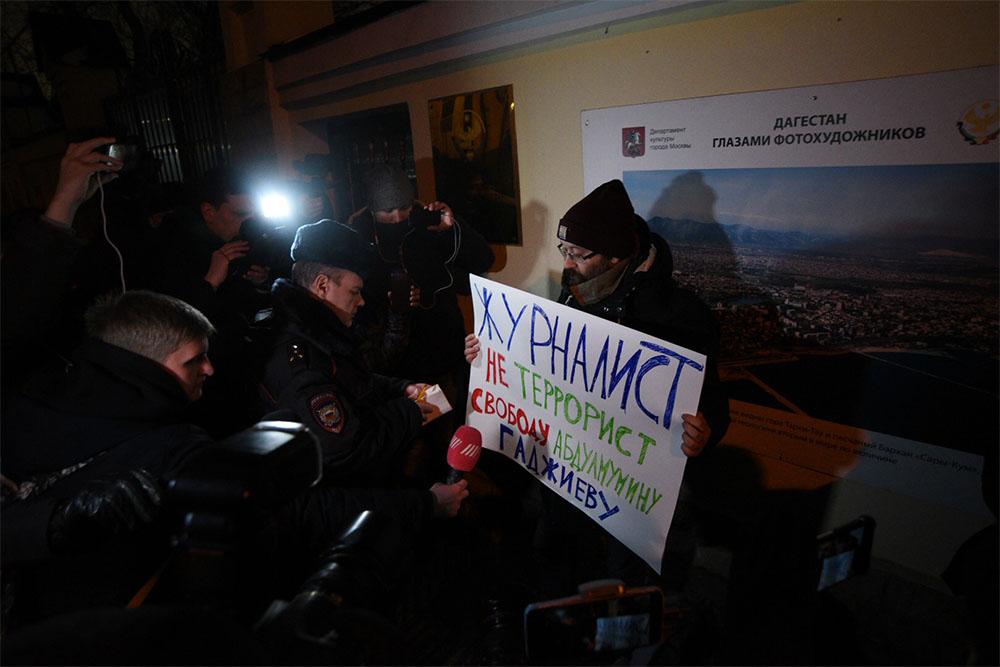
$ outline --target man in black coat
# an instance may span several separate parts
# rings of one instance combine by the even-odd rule
[[[719,344],[718,326],[710,310],[693,292],[678,286],[672,277],[673,266],[670,248],[662,237],[650,232],[644,220],[636,214],[622,182],[614,179],[600,186],[567,211],[558,226],[559,249],[564,259],[560,303],[705,354],[708,360],[698,413],[684,416],[683,452],[692,459],[721,439],[729,425],[728,400],[720,386],[717,367]]]
[[[161,226],[162,245],[151,289],[182,299],[204,313],[217,328],[212,344],[217,374],[206,385],[205,398],[195,409],[192,419],[215,437],[227,436],[253,423],[256,417],[251,408],[254,396],[253,379],[247,373],[246,357],[254,352],[247,341],[254,315],[268,304],[269,267],[262,264],[263,248],[253,247],[246,234],[254,209],[250,193],[251,185],[246,175],[234,169],[215,169],[205,174],[197,183],[192,205],[178,208]]]
[[[289,409],[320,438],[324,459],[324,473],[328,480],[353,486],[373,486],[397,479],[406,456],[431,407],[415,399],[426,385],[371,372],[352,327],[360,308],[366,303],[361,292],[373,260],[373,249],[353,229],[327,219],[298,229],[291,251],[293,281],[279,279],[273,286],[274,311],[272,325],[275,337],[264,372],[262,387],[269,410]]]
[[[721,440],[730,423],[728,400],[719,383],[717,364],[719,345],[718,326],[710,310],[694,293],[677,285],[672,277],[673,263],[670,248],[663,238],[649,230],[644,220],[637,215],[621,181],[613,180],[600,186],[568,210],[558,225],[559,250],[564,259],[560,303],[704,354],[709,358],[697,413],[683,415],[682,451],[692,459]],[[465,357],[471,364],[481,349],[477,337],[471,334],[466,337]]]
[[[245,224],[252,217],[254,209],[249,192],[249,182],[241,172],[228,169],[216,169],[205,174],[198,182],[191,207],[179,207],[172,218],[163,222],[163,248],[161,258],[161,274],[156,285],[161,291],[182,299],[199,309],[215,324],[237,316],[250,317],[265,299],[255,288],[267,285],[268,267],[259,265],[242,266],[241,261],[251,250],[250,243],[241,236]]]
[[[696,549],[695,522],[699,478],[706,474],[703,453],[721,440],[730,423],[728,399],[720,383],[717,366],[719,346],[718,326],[710,310],[694,293],[677,285],[672,276],[673,266],[670,248],[663,238],[650,232],[644,220],[636,214],[622,181],[614,180],[604,183],[569,209],[558,224],[559,250],[564,259],[560,303],[702,353],[708,358],[697,413],[683,415],[682,451],[689,459],[662,561],[662,583],[675,588],[683,584]],[[562,535],[583,519],[562,509],[545,515],[540,523],[540,534],[550,531],[549,540],[539,540],[558,553],[565,545]],[[645,565],[614,540],[608,540],[608,563],[633,581],[647,579]]]
[[[125,163],[101,152],[100,147],[116,142],[114,137],[96,137],[77,144],[69,144],[60,163],[57,187],[43,214],[33,211],[26,211],[3,220],[2,259],[0,266],[0,340],[2,347],[0,371],[4,393],[14,393],[29,376],[58,354],[68,354],[80,340],[79,317],[95,294],[81,287],[79,260],[86,246],[73,226],[78,209],[98,191],[116,179]]]
[[[348,222],[376,249],[372,268],[365,282],[366,308],[359,314],[357,327],[364,340],[365,355],[376,372],[403,377],[414,377],[439,386],[451,405],[465,405],[469,371],[462,358],[465,323],[457,294],[469,294],[468,274],[483,274],[494,262],[494,253],[483,236],[471,225],[458,219],[448,204],[437,200],[426,205],[415,200],[414,187],[406,173],[396,164],[375,165],[365,176],[367,206],[353,214]],[[433,461],[443,460],[445,448],[455,428],[461,423],[460,410],[428,425],[418,440],[408,468],[414,475],[435,477]]]
[[[207,356],[208,338],[215,329],[201,313],[179,300],[151,293],[129,292],[125,297],[106,299],[87,311],[88,338],[65,364],[35,376],[19,394],[6,402],[3,424],[2,457],[5,488],[3,558],[4,564],[33,564],[22,570],[31,592],[18,597],[33,602],[39,615],[74,607],[126,602],[163,559],[166,527],[159,522],[163,483],[197,450],[212,441],[206,434],[184,420],[188,405],[200,396],[205,379],[214,372]]]

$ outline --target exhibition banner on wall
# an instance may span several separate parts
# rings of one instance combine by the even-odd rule
[[[675,508],[686,459],[681,450],[682,414],[695,413],[704,376],[705,356],[535,295],[472,275],[471,282],[475,332],[482,348],[471,369],[467,423],[481,431],[484,448],[500,452],[522,466],[553,492],[590,517],[659,572],[664,545]]]
[[[923,75],[584,111],[582,119],[585,192],[615,177],[623,180],[639,215],[672,245],[677,282],[696,291],[716,313],[723,331],[721,372],[732,400],[733,424],[724,442],[825,475],[847,478],[977,513],[986,512],[979,493],[984,450],[998,443],[997,357],[998,353],[998,80],[996,68],[988,67]]]

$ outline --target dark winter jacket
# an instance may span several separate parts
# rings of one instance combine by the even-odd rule
[[[719,381],[717,363],[719,348],[718,326],[709,308],[692,292],[678,286],[672,277],[673,263],[669,246],[663,238],[650,232],[643,221],[637,217],[639,224],[639,252],[629,263],[618,285],[610,295],[593,304],[581,305],[569,290],[563,289],[559,302],[706,355],[708,360],[699,406],[713,431],[708,447],[720,441],[730,424],[728,401]],[[655,249],[650,259],[651,248]]]
[[[464,368],[464,347],[465,325],[456,294],[469,294],[468,275],[486,272],[494,261],[493,253],[483,236],[469,225],[457,221],[451,231],[435,232],[407,221],[394,225],[378,225],[370,211],[364,208],[348,220],[377,250],[376,262],[365,283],[365,304],[355,325],[364,336],[368,346],[375,348],[369,358],[377,371],[401,375],[421,381],[434,382],[455,368]],[[397,269],[403,269],[421,290],[421,307],[409,311],[409,337],[394,349],[380,344],[385,335],[398,337],[398,324],[391,320],[387,294],[390,289],[390,275]]]
[[[204,432],[183,422],[188,400],[178,381],[159,364],[124,349],[95,340],[87,340],[63,367],[52,368],[30,380],[21,394],[6,400],[3,422],[2,457],[3,476],[25,488],[34,485],[38,492],[24,499],[6,496],[3,508],[3,564],[21,564],[19,602],[32,604],[24,615],[28,618],[100,604],[125,604],[169,554],[170,527],[163,517],[131,533],[120,534],[82,553],[70,553],[54,556],[48,548],[49,519],[55,507],[91,482],[119,478],[130,470],[143,469],[162,484],[198,449],[211,441]]]
[[[200,310],[221,331],[240,330],[267,301],[267,293],[259,290],[239,275],[236,266],[231,266],[231,274],[216,291],[205,279],[213,253],[226,242],[214,235],[196,212],[180,210],[162,224],[163,244],[160,260],[159,278],[152,287],[164,293],[182,299]]]
[[[255,399],[255,379],[249,373],[248,359],[255,353],[249,342],[254,314],[269,304],[269,294],[242,277],[237,263],[230,264],[230,276],[216,290],[205,279],[214,252],[226,243],[209,230],[197,212],[182,209],[163,223],[163,247],[159,259],[158,276],[151,288],[185,301],[203,313],[217,329],[210,342],[210,354],[216,373],[205,383],[204,396],[194,407],[191,420],[204,428],[215,438],[222,438],[252,425],[258,415],[252,410]]]
[[[95,340],[87,340],[65,366],[56,367],[30,381],[21,395],[6,400],[1,447],[3,476],[20,485],[33,484],[39,491],[23,500],[8,494],[2,507],[4,579],[15,572],[16,596],[22,622],[99,604],[123,606],[167,559],[171,551],[170,536],[178,530],[177,516],[166,497],[165,512],[153,522],[133,532],[123,533],[94,548],[56,555],[48,548],[49,519],[55,507],[91,482],[118,478],[132,469],[143,468],[163,486],[181,467],[192,463],[203,448],[213,446],[206,432],[186,422],[191,407],[179,383],[160,365],[138,354]],[[292,560],[320,553],[362,510],[375,510],[401,517],[405,525],[416,526],[433,512],[433,497],[428,490],[371,491],[324,486],[309,489],[275,511],[256,539],[260,549],[272,551],[274,557]]]
[[[2,342],[2,388],[7,395],[20,388],[26,379],[57,356],[73,349],[79,341],[82,328],[78,322],[87,296],[78,294],[78,261],[84,246],[71,227],[54,222],[34,212],[26,212],[4,220],[4,233],[0,271],[0,338]]]
[[[280,278],[273,286],[274,313],[272,322],[273,340],[263,373],[262,391],[269,410],[290,410],[320,439],[324,457],[325,481],[350,486],[372,486],[396,477],[404,456],[423,423],[419,406],[403,394],[408,381],[372,373],[354,335],[327,306],[304,289]]]

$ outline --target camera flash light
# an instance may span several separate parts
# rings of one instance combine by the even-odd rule
[[[265,218],[275,220],[289,219],[292,214],[292,207],[290,199],[286,195],[276,192],[270,192],[261,196],[259,200],[260,214]]]

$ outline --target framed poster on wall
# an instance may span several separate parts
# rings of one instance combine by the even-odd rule
[[[979,490],[984,455],[997,444],[998,272],[998,113],[996,68],[989,67],[911,76],[583,111],[583,160],[586,192],[613,178],[622,179],[640,216],[673,246],[677,282],[695,291],[714,311],[722,329],[721,372],[731,398],[732,422],[725,442],[830,479],[842,478],[946,505],[971,514],[987,515]]]
[[[429,100],[429,117],[433,151],[433,161],[437,198],[450,206],[461,218],[481,232],[491,244],[521,245],[521,229],[514,115],[515,107],[512,85],[482,90]]]

